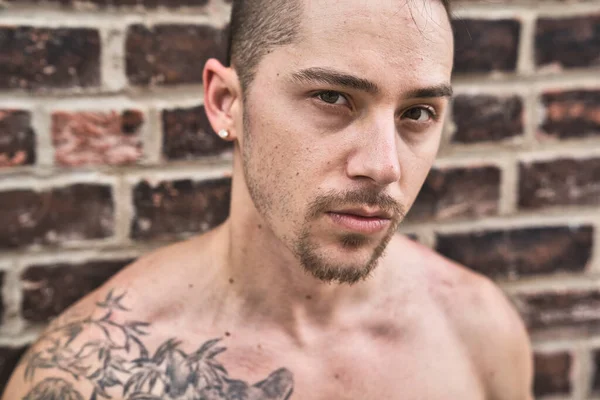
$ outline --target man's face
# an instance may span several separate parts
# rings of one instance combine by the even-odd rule
[[[307,271],[322,280],[353,283],[367,276],[374,267],[403,217],[414,201],[434,160],[438,147],[448,101],[447,95],[452,66],[453,48],[451,28],[443,5],[437,0],[353,0],[304,0],[304,12],[299,38],[294,44],[277,48],[262,59],[244,105],[244,132],[240,139],[246,184],[257,210],[277,238],[295,254]]]

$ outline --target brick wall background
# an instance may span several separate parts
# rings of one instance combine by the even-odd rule
[[[0,317],[0,390],[21,353],[51,318],[141,254],[157,246],[204,231],[221,222],[228,215],[230,148],[214,136],[202,109],[201,70],[207,57],[223,57],[223,28],[227,25],[229,6],[225,0],[0,0]],[[456,5],[456,63],[454,83],[456,92],[439,159],[402,230],[444,254],[494,278],[511,297],[524,317],[534,342],[536,370],[535,391],[539,399],[600,399],[600,1],[470,0]]]

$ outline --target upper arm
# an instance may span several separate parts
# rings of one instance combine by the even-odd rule
[[[2,398],[4,400],[77,400],[103,398],[114,396],[118,381],[118,371],[123,369],[125,359],[120,356],[121,351],[135,346],[125,343],[132,336],[131,332],[136,331],[141,324],[122,323],[114,316],[124,307],[120,303],[122,296],[109,291],[98,303],[93,295],[72,308],[52,323],[26,353],[13,373]]]
[[[15,371],[6,389],[2,398],[4,400],[79,400],[88,399],[90,394],[86,390],[77,380],[57,370],[38,371],[33,377],[26,377],[27,363],[26,357]]]
[[[477,327],[470,336],[473,348],[473,354],[479,367],[480,372],[490,400],[532,400],[533,358],[529,339],[525,326],[515,309],[498,287],[486,279],[482,279],[480,297],[479,322],[474,322]]]

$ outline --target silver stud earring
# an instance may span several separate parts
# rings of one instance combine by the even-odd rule
[[[219,137],[225,140],[230,138],[230,133],[228,130],[224,129],[223,129],[218,132]]]

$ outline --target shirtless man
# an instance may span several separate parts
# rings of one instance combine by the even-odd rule
[[[222,138],[235,142],[230,219],[211,232],[143,257],[57,319],[25,356],[7,388],[4,399],[45,400],[119,399],[254,400],[531,400],[531,352],[524,327],[504,296],[490,281],[395,233],[399,224],[410,207],[435,159],[450,95],[453,44],[447,6],[442,0],[234,0],[232,23],[232,69],[210,59],[204,68],[205,106],[212,125]]]

